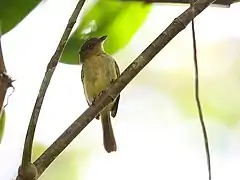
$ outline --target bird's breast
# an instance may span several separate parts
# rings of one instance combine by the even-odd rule
[[[90,58],[92,59],[87,59],[83,65],[83,72],[82,70],[83,76],[83,83],[85,94],[89,103],[91,103],[96,96],[98,96],[99,93],[104,90],[109,86],[112,79],[116,79],[117,77],[115,68],[113,60],[105,56],[97,56],[95,57]]]

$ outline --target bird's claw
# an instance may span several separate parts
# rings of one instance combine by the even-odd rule
[[[103,90],[98,94],[99,95],[95,97],[92,102],[92,104],[94,107],[97,100],[105,91]],[[95,117],[98,121],[100,118],[100,114],[99,114]]]
[[[100,118],[100,114],[99,114],[95,117],[98,121]]]
[[[100,97],[105,91],[106,90],[102,90],[98,95],[97,97]]]
[[[110,82],[110,84],[113,84],[115,80],[113,78]]]
[[[93,98],[92,105],[96,105],[95,104],[97,100],[105,91],[106,90],[102,90],[94,99]]]

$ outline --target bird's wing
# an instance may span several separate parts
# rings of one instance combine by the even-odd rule
[[[111,110],[111,116],[114,118],[116,116],[118,108],[118,106],[120,98],[120,94],[119,94],[114,103]],[[118,66],[115,60],[114,59],[115,64],[115,68],[117,76],[118,78],[120,75],[120,71]]]
[[[82,66],[81,74],[81,78],[83,86],[84,86],[84,82],[83,78],[84,78],[83,68]],[[86,95],[85,91],[84,89],[84,94],[87,102],[90,107],[91,105],[87,98],[87,93]],[[100,115],[98,114],[95,118],[99,120],[100,119]]]
[[[81,76],[82,83],[85,83],[83,81],[84,75],[83,71],[83,67],[82,65]]]
[[[83,67],[82,65],[81,76],[81,80],[84,87],[84,76]],[[84,89],[84,94],[87,102],[89,106],[91,105],[89,101],[88,103],[88,101],[87,95]]]
[[[121,76],[120,75],[120,72],[119,67],[115,60],[114,60],[116,72],[117,73],[117,77]]]

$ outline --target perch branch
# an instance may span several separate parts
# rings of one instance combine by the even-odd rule
[[[82,8],[85,1],[86,0],[79,0],[69,20],[65,30],[62,36],[57,48],[48,65],[38,94],[33,111],[31,117],[26,136],[23,153],[21,169],[23,169],[31,163],[32,152],[32,148],[35,131],[42,104],[44,99],[45,94],[49,85],[51,79],[63,50],[70,34],[78,16]]]
[[[191,20],[200,13],[214,1],[212,0],[200,0],[194,3],[195,9],[195,13],[193,18],[192,11],[190,7],[185,11],[170,24],[150,45],[129,65],[121,75],[97,100],[93,106],[91,106],[69,126],[51,146],[37,159],[34,163],[38,170],[40,176],[44,171],[54,160],[69,144],[73,140],[92,120],[103,108],[114,100],[117,96],[134,77],[152,60],[157,53],[161,50],[181,31],[191,22]]]

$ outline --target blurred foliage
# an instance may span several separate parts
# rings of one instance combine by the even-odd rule
[[[70,180],[79,179],[79,174],[84,174],[85,169],[86,165],[86,161],[88,160],[90,153],[86,150],[80,149],[74,150],[70,149],[72,150],[66,150],[58,156],[42,175],[39,179],[40,180]],[[46,147],[40,144],[36,143],[34,144],[33,153],[33,160],[36,160],[43,152],[46,148]]]
[[[0,0],[0,19],[2,26],[2,34],[3,34],[9,31],[17,25],[30,11],[34,9],[39,2],[41,2],[41,0]]]
[[[201,103],[205,121],[214,121],[222,123],[230,127],[238,126],[240,115],[239,106],[240,108],[240,53],[236,47],[240,46],[240,38],[231,38],[227,37],[210,43],[204,41],[204,43],[200,42],[198,47],[199,81],[199,90]],[[194,74],[194,69],[192,57],[192,53],[189,49],[190,43],[186,40],[185,47],[181,47],[183,40],[182,38],[174,40],[175,42],[166,47],[165,51],[160,52],[158,56],[145,68],[141,72],[134,80],[140,84],[144,83],[148,86],[153,88],[159,92],[159,94],[164,95],[171,100],[186,117],[192,117],[185,119],[198,118],[198,113],[195,99]]]
[[[5,123],[6,117],[5,111],[4,109],[1,115],[0,122],[0,142],[1,142],[4,132]]]
[[[148,14],[150,11],[152,6],[141,3],[136,3],[123,2],[119,0],[98,0],[96,4],[91,7],[88,12],[85,13],[77,29],[73,34],[67,43],[66,47],[61,58],[61,62],[69,64],[78,64],[79,60],[78,53],[81,46],[86,39],[90,37],[97,37],[105,35],[108,35],[108,39],[106,41],[104,46],[106,51],[111,54],[115,53],[120,49],[124,47],[131,39],[146,19]]]
[[[200,98],[205,121],[212,120],[220,121],[225,124],[232,126],[236,125],[239,121],[240,117],[240,113],[239,109],[240,105],[240,75],[239,70],[240,64],[240,60],[237,60],[233,66],[226,71],[221,73],[216,76],[210,76],[202,77],[200,72]],[[178,106],[181,111],[187,116],[198,117],[197,108],[194,93],[194,76],[193,72],[179,71],[178,72],[174,71],[168,72],[164,71],[160,72],[154,71],[150,68],[145,68],[142,74],[140,79],[136,78],[140,84],[143,81],[147,82],[148,84],[156,89],[161,93],[168,95]],[[158,77],[158,81],[152,77]]]
[[[218,55],[212,55],[208,52],[204,52],[208,54],[206,54],[206,63],[202,58],[200,63],[199,61],[200,67],[199,75],[200,81],[200,98],[202,105],[203,112],[205,116],[206,121],[210,119],[212,120],[214,119],[230,126],[236,125],[239,121],[240,117],[240,113],[239,109],[240,105],[240,78],[239,80],[240,72],[239,74],[240,63],[239,58],[234,61],[230,54],[226,58],[221,60],[220,57],[215,57]],[[179,105],[179,109],[180,108],[188,115],[197,116],[197,110],[194,92],[195,91],[194,82],[194,69],[192,69],[192,72],[184,72],[172,73],[167,77],[165,77],[171,84],[168,91],[170,94]],[[226,50],[228,46],[225,41],[218,44],[214,44],[215,49],[211,48],[213,53],[220,52],[222,54],[217,56],[225,56],[224,49],[220,49],[216,48],[222,44],[227,46],[223,46]],[[236,42],[230,42],[237,45],[238,40],[233,40]],[[211,60],[212,64],[207,61]]]

